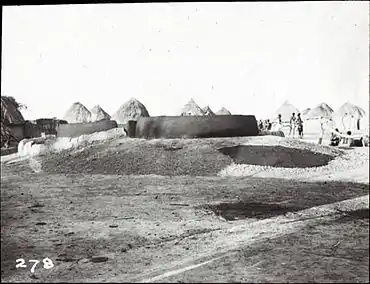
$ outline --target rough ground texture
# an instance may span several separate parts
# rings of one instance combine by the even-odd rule
[[[319,147],[276,137],[251,138],[188,140],[154,140],[120,139],[78,147],[60,153],[9,163],[2,159],[1,170],[1,274],[3,282],[198,282],[365,282],[369,282],[369,187],[368,183],[328,182],[303,182],[299,180],[249,177],[212,176],[219,168],[208,169],[196,160],[206,161],[208,167],[233,162],[231,158],[219,152],[220,148],[241,145],[258,145],[275,144],[327,154],[351,163],[345,152],[325,147]],[[165,169],[169,176],[113,174],[110,170],[129,169],[125,163],[134,165],[136,173],[157,167]],[[40,262],[32,274],[30,259],[42,260],[46,256],[54,262],[54,268],[46,270]],[[190,164],[209,176],[176,176],[178,170],[191,169]],[[27,268],[15,268],[15,261],[18,257],[26,260]],[[179,152],[183,155],[171,156],[172,168],[162,155]],[[144,162],[130,159],[137,156],[144,158]],[[35,165],[42,164],[41,170],[35,173]],[[100,160],[103,174],[97,174]],[[326,167],[332,172],[331,161]],[[81,167],[82,174],[74,163]]]
[[[368,185],[341,183],[307,183],[285,180],[247,178],[165,177],[147,177],[95,175],[48,175],[44,173],[36,174],[26,171],[27,165],[13,165],[11,170],[2,166],[1,182],[2,213],[2,280],[7,281],[37,281],[98,282],[106,281],[127,282],[142,282],[147,279],[155,281],[231,281],[283,281],[288,278],[292,281],[305,281],[312,278],[318,267],[323,271],[328,264],[328,258],[335,260],[327,271],[316,276],[316,281],[337,281],[339,272],[342,281],[368,282],[368,223],[342,219],[342,213],[335,208],[331,211],[320,210],[316,213],[294,215],[276,214],[278,219],[269,221],[271,216],[242,218],[231,222],[225,221],[207,209],[214,204],[240,202],[249,203],[254,202],[294,208],[305,209],[368,194]],[[15,269],[15,258],[40,259],[45,257],[52,259],[55,268],[47,270],[40,265],[33,274],[28,269]],[[210,260],[214,261],[191,272],[193,266]],[[339,221],[325,225],[326,219],[317,216],[328,214],[327,218]],[[94,257],[107,257],[106,262],[94,263]],[[262,271],[252,271],[246,267],[258,264]],[[338,250],[329,250],[339,239],[341,243]],[[350,210],[354,206],[342,207],[338,205],[337,209]],[[15,167],[22,173],[14,176]],[[317,257],[323,252],[329,257]],[[354,249],[357,253],[354,262]]]

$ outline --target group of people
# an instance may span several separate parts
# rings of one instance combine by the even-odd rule
[[[258,126],[260,130],[271,130],[272,128],[272,124],[269,119],[265,119],[267,120],[259,120]]]
[[[362,137],[359,139],[353,139],[346,137],[342,137],[341,135],[342,133],[336,127],[335,131],[331,134],[330,146],[338,146],[341,141],[344,144],[348,144],[351,146],[363,146],[363,142],[364,138]],[[347,136],[351,136],[352,132],[350,131],[348,131],[346,132]]]
[[[303,138],[303,121],[299,112],[296,117],[295,113],[292,113],[289,123],[290,128],[289,135],[290,136],[294,137],[295,135],[296,130],[297,128],[299,138]],[[278,118],[280,119],[281,122],[281,117],[280,113]]]
[[[290,136],[294,137],[297,129],[299,138],[303,138],[303,121],[299,112],[297,115],[293,112],[289,122],[290,131],[289,129],[289,136]],[[272,128],[272,122],[268,119],[264,120],[259,120],[259,121],[258,125],[260,130],[271,130]],[[282,115],[278,113],[278,117],[276,123],[279,126],[277,127],[280,131],[283,126],[282,117]]]

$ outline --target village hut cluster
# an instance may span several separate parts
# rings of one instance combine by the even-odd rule
[[[62,120],[55,118],[44,118],[33,121],[29,121],[25,120],[20,111],[22,105],[18,103],[13,97],[1,96],[1,147],[9,147],[16,144],[21,140],[25,138],[32,138],[50,134],[57,135],[57,129],[62,124],[87,124],[100,122],[105,120],[117,122],[117,127],[123,127],[127,135],[128,125],[129,121],[135,121],[142,117],[150,117],[149,112],[143,103],[133,97],[122,105],[111,115],[103,109],[99,104],[89,109],[79,102],[74,102],[66,112]],[[326,103],[322,103],[312,108],[307,108],[301,112],[296,107],[287,101],[275,111],[274,117],[264,120],[260,120],[258,124],[261,131],[280,131],[294,137],[299,132],[299,137],[303,138],[303,133],[313,132],[322,129],[319,138],[322,140],[324,133],[331,133],[335,130],[339,135],[344,133],[344,135],[353,134],[364,129],[368,129],[369,124],[368,119],[368,115],[363,109],[348,102],[335,111]],[[192,98],[183,107],[178,114],[181,116],[200,116],[231,115],[230,111],[223,107],[215,113],[208,105],[202,108]],[[299,120],[303,128],[302,131],[296,131],[299,127]]]
[[[324,136],[341,136],[340,141],[348,142],[350,139],[354,144],[356,139],[361,140],[361,144],[364,137],[368,137],[369,123],[369,118],[367,113],[361,108],[349,102],[344,103],[340,108],[335,111],[326,103],[322,103],[314,107],[305,109],[301,112],[297,107],[286,101],[276,111],[272,117],[264,120],[259,119],[259,128],[263,131],[267,130],[278,131],[282,131],[291,137],[303,138],[304,134],[318,133],[318,143],[321,144]]]

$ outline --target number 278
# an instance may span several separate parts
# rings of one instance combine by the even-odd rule
[[[54,265],[51,259],[47,258],[44,258],[42,261],[44,265],[44,269],[50,269],[55,266]],[[16,260],[16,268],[25,268],[28,266],[26,265],[25,264],[25,260],[22,258],[20,258]],[[40,261],[38,260],[29,260],[30,263],[34,263],[31,268],[31,273],[34,273],[36,267],[39,262],[40,264]]]

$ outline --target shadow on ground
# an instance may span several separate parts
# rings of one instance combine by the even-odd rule
[[[340,218],[336,220],[315,225],[310,225],[299,231],[279,238],[271,239],[245,247],[231,255],[177,276],[166,278],[166,282],[175,283],[180,280],[185,283],[195,282],[201,278],[203,282],[212,283],[219,282],[280,283],[369,283],[369,228],[368,209],[350,214],[347,219]]]

